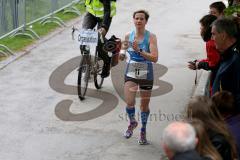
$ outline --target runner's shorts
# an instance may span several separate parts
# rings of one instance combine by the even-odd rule
[[[125,75],[125,82],[130,81],[135,83],[138,84],[140,89],[145,90],[152,90],[153,86],[153,80],[139,79],[132,78]]]

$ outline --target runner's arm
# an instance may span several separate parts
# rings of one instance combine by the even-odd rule
[[[128,44],[129,40],[129,37],[130,33],[128,33],[125,35],[124,42],[122,42],[121,49],[119,57],[120,60],[124,60],[126,57],[126,51],[128,48],[129,42]]]
[[[139,52],[140,55],[144,57],[144,58],[148,60],[156,63],[158,60],[158,53],[157,40],[156,36],[154,34],[150,34],[150,41],[149,43],[150,53],[149,53],[145,51]]]

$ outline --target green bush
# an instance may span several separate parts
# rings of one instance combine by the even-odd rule
[[[236,15],[240,16],[240,5],[236,5],[238,6],[230,6],[225,9],[224,12],[225,15],[228,16],[235,14],[238,14]]]

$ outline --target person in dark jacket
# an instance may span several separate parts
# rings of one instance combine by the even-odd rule
[[[240,35],[239,32],[239,28],[237,24],[233,19],[227,18],[222,18],[215,21],[214,22],[212,28],[212,37],[215,42],[216,46],[216,47],[219,51],[221,56],[221,58],[218,70],[216,74],[215,81],[214,79],[212,90],[213,94],[219,91],[225,90],[231,92],[233,95],[235,100],[237,111],[240,112],[240,62],[239,41],[238,39]]]
[[[163,149],[169,160],[203,160],[199,154],[195,149],[197,142],[196,133],[194,129],[189,123],[181,122],[173,122],[167,126],[164,130],[163,132],[162,143]]]

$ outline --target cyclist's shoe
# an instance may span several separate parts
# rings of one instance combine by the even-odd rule
[[[103,68],[103,70],[101,74],[101,77],[104,78],[108,77],[110,73],[110,64],[106,65],[104,65]]]
[[[141,145],[145,145],[149,144],[146,138],[146,131],[141,131],[140,133],[140,137],[138,141],[139,144]]]
[[[101,77],[104,78],[108,77],[110,75],[110,71],[104,71],[106,72],[102,72]]]
[[[138,123],[135,121],[134,122],[130,122],[132,123],[128,126],[128,128],[124,134],[124,137],[127,138],[127,139],[131,137],[133,133],[133,130],[137,127]]]

